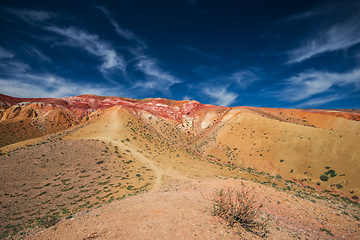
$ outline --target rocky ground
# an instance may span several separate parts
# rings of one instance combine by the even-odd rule
[[[359,224],[354,217],[359,214],[359,208],[352,205],[332,200],[320,200],[312,201],[279,191],[273,188],[247,181],[230,179],[199,179],[197,180],[175,181],[157,190],[144,193],[105,205],[99,208],[80,212],[70,219],[63,220],[58,224],[48,229],[41,231],[34,235],[27,236],[31,239],[259,239],[262,238],[240,227],[231,228],[223,219],[211,215],[212,202],[211,197],[216,189],[238,188],[244,183],[246,187],[253,188],[253,194],[264,204],[259,219],[269,217],[267,239],[358,239],[360,231]]]

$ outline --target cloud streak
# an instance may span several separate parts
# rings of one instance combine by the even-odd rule
[[[136,85],[137,87],[144,86],[145,88],[156,89],[160,89],[160,91],[164,92],[168,92],[170,87],[175,84],[177,83],[181,83],[182,81],[180,80],[168,73],[163,71],[158,65],[154,59],[145,58],[140,60],[137,64],[137,70],[138,70],[144,74],[147,79],[148,80],[144,83],[145,82],[140,82]]]
[[[65,41],[59,41],[55,44],[59,45],[68,46],[78,48],[84,50],[90,54],[94,56],[98,57],[102,60],[102,64],[98,67],[100,71],[106,79],[108,74],[115,70],[120,70],[125,76],[126,70],[126,62],[122,55],[119,55],[110,44],[105,41],[100,39],[98,35],[89,33],[85,31],[78,29],[74,27],[62,28],[54,26],[44,27],[44,29],[62,36],[65,37]]]
[[[145,90],[152,89],[152,90],[156,89],[164,93],[169,93],[171,85],[183,82],[161,68],[158,63],[158,60],[150,56],[145,53],[148,47],[143,41],[132,32],[126,29],[120,27],[120,26],[113,18],[107,8],[102,6],[97,8],[106,16],[106,18],[110,21],[114,28],[117,34],[122,38],[129,40],[133,44],[127,47],[127,51],[135,58],[131,60],[135,62],[135,69],[143,74],[146,80],[147,81],[139,80],[134,84],[135,88],[141,88]]]
[[[60,15],[47,11],[24,9],[18,9],[5,7],[1,9],[8,14],[20,24],[24,22],[34,28],[43,29],[47,35],[43,34],[32,36],[41,39],[46,39],[45,41],[52,44],[59,49],[70,48],[77,50],[86,54],[86,56],[99,61],[97,68],[104,78],[116,85],[127,89],[128,92],[144,92],[148,90],[153,90],[168,94],[170,93],[170,87],[182,81],[170,73],[159,66],[159,60],[147,53],[149,48],[141,39],[132,32],[120,26],[115,20],[106,7],[97,7],[110,22],[118,36],[129,41],[119,47],[101,37],[97,34],[82,28],[74,26],[65,26],[56,20],[63,19]],[[30,66],[35,66],[35,64],[13,59],[13,61],[0,61],[0,70],[3,71],[1,84],[8,89],[14,89],[15,85],[19,87],[27,85],[25,75],[38,76],[38,78],[43,78],[44,83],[49,82],[48,73],[34,71]],[[27,55],[38,60],[38,62],[42,62],[41,68],[46,71],[46,63],[53,63],[51,58],[50,58],[34,45],[18,46],[17,51],[21,51]],[[46,90],[50,93],[57,95],[71,91],[59,90],[58,91],[52,90],[48,87],[44,87],[37,91],[30,84],[27,88],[33,90],[42,96],[46,95]],[[15,53],[0,47],[0,60],[11,59],[15,57]],[[71,87],[71,80],[65,81],[66,77],[61,77],[61,72],[52,79],[59,79],[55,83],[64,83]],[[74,92],[78,91],[77,85],[74,83]],[[28,78],[29,83],[36,78]],[[63,89],[60,84],[56,84],[59,89]],[[33,81],[38,85],[42,81]],[[12,82],[5,85],[5,80]],[[71,54],[76,56],[77,52]]]
[[[92,93],[98,95],[107,95],[111,89],[102,88],[98,86],[93,86],[89,84],[78,84],[73,82],[54,75],[43,74],[41,75],[23,75],[27,77],[27,79],[19,78],[11,78],[11,80],[6,78],[0,78],[0,86],[2,90],[1,93],[12,96],[23,97],[56,97],[54,98],[60,97]]]
[[[6,12],[16,17],[21,19],[28,24],[35,25],[41,23],[57,18],[57,16],[54,12],[47,11],[28,9],[22,8],[24,9],[18,9],[7,7],[3,7],[2,9]]]
[[[315,32],[311,34],[303,41],[302,46],[289,51],[288,54],[289,59],[286,64],[300,63],[324,53],[348,49],[360,43],[360,27],[359,23],[360,19],[360,4],[356,1],[349,1],[348,3],[332,2],[326,3],[319,7],[300,14],[288,17],[285,21],[288,23],[303,24],[306,22],[312,26],[308,30]],[[337,10],[341,7],[341,11]]]
[[[17,60],[8,60],[4,61],[0,61],[0,67],[1,75],[4,76],[13,76],[18,74],[22,74],[30,70],[30,66],[29,65]]]
[[[334,26],[324,31],[323,31],[307,40],[303,46],[293,50],[289,51],[289,60],[287,64],[299,63],[323,53],[341,50],[345,50],[351,47],[360,43],[360,31],[359,18],[358,18],[343,24],[339,24]]]
[[[37,48],[33,46],[27,46],[23,48],[23,51],[27,53],[29,56],[37,59],[41,61],[50,62],[51,62],[51,59],[40,50]]]
[[[347,96],[346,95],[336,94],[332,94],[324,97],[320,97],[307,100],[307,101],[297,105],[296,107],[316,107],[331,102],[342,99],[347,98]]]
[[[99,95],[105,95],[115,89],[113,88],[105,88],[98,85],[87,84],[81,83],[77,83],[61,77],[55,74],[45,73],[41,73],[34,71],[29,65],[14,59],[9,60],[7,58],[5,62],[0,60],[0,72],[2,73],[0,79],[0,85],[1,93],[12,96],[23,97],[62,97],[72,95],[78,95],[80,94],[91,93]]]
[[[247,69],[245,69],[237,72],[235,72],[228,77],[228,80],[233,81],[236,83],[236,87],[240,88],[241,89],[245,89],[251,85],[253,83],[261,79],[251,71]]]
[[[0,48],[0,59],[11,58],[12,58],[16,55],[11,52],[1,47]]]
[[[295,15],[289,17],[283,20],[288,24],[292,24],[295,26],[307,26],[309,35],[301,34],[306,37],[302,40],[302,45],[287,52],[288,59],[285,65],[298,64],[323,55],[327,53],[332,53],[340,51],[346,51],[351,48],[359,46],[360,40],[360,4],[356,1],[350,1],[346,3],[333,1],[334,2],[326,2],[322,5],[314,9]],[[352,97],[354,93],[360,91],[360,67],[358,66],[353,69],[343,68],[343,72],[332,72],[328,70],[304,70],[284,80],[281,89],[273,92],[279,100],[291,103],[296,103],[295,107],[313,107],[322,105],[331,102]],[[335,61],[340,57],[333,55]],[[356,53],[353,59],[357,58]],[[339,7],[343,10],[338,11]]]
[[[314,97],[321,94],[331,94],[327,96],[320,96],[312,100],[313,103],[309,102],[313,105],[326,103],[328,101],[333,101],[341,98],[345,98],[345,96],[350,96],[350,92],[355,92],[360,90],[360,67],[353,70],[345,73],[335,73],[320,71],[312,70],[303,72],[296,75],[290,78],[285,81],[285,88],[280,91],[276,92],[275,94],[279,99],[292,102],[296,102],[306,100]],[[338,92],[341,91],[345,91],[347,94],[342,94],[334,95],[332,88],[336,87],[339,88]],[[351,88],[351,91],[344,89],[346,88]]]
[[[198,89],[201,93],[205,102],[209,99],[211,104],[219,105],[224,106],[230,106],[240,102],[239,97],[241,92],[243,92],[251,86],[254,82],[262,80],[259,76],[255,74],[259,71],[255,69],[255,72],[249,69],[242,69],[229,74],[231,75],[219,76],[211,79],[207,79],[203,81],[198,85],[192,86],[194,89]]]
[[[102,6],[98,6],[97,9],[98,9],[103,13],[113,26],[114,27],[117,34],[121,37],[128,40],[133,41],[140,45],[142,45],[142,47],[145,47],[145,44],[132,32],[128,30],[121,27],[113,18],[107,8],[106,8]]]
[[[213,87],[209,88],[204,88],[203,93],[205,94],[212,99],[214,99],[214,101],[213,103],[220,106],[229,106],[234,103],[237,98],[239,95],[235,93],[231,92],[228,91],[226,87],[219,87],[221,88],[216,87]]]

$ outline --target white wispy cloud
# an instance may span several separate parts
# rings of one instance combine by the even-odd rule
[[[0,70],[1,74],[0,81],[0,89],[2,94],[18,97],[62,97],[90,93],[100,95],[105,95],[117,93],[121,93],[121,88],[117,89],[112,86],[111,88],[102,86],[100,85],[74,81],[61,77],[56,74],[39,72],[31,68],[31,66],[16,59],[5,59],[0,61]]]
[[[110,75],[119,70],[121,71],[123,75],[126,75],[126,62],[123,56],[117,52],[111,44],[98,36],[97,34],[92,34],[86,31],[73,26],[67,27],[63,27],[55,21],[51,21],[49,20],[61,19],[70,20],[73,18],[66,15],[58,15],[52,12],[48,11],[28,9],[19,9],[4,7],[2,10],[9,13],[13,16],[21,19],[26,23],[61,36],[65,38],[60,40],[58,37],[52,36],[41,37],[33,36],[42,39],[47,39],[47,41],[60,45],[67,46],[80,49],[85,51],[89,54],[98,58],[103,63],[98,68],[99,70],[106,79],[110,80]],[[51,62],[51,59],[38,49],[33,47],[31,47],[25,51],[30,55],[35,55],[39,60]]]
[[[302,13],[283,19],[284,23],[291,24],[295,27],[302,24],[308,26],[308,35],[302,34],[303,37],[301,46],[288,51],[288,60],[285,64],[291,64],[300,63],[326,53],[341,51],[346,52],[347,50],[360,44],[360,1],[333,1],[325,2],[318,7]],[[314,69],[303,71],[285,80],[284,83],[285,87],[274,94],[281,100],[296,103],[295,107],[314,107],[338,100],[348,98],[352,96],[360,90],[360,69],[358,65],[355,69],[344,72],[332,72],[329,70],[314,70]],[[356,52],[354,56],[350,56],[356,58]],[[353,50],[349,53],[353,54]]]
[[[38,24],[53,19],[58,17],[55,13],[48,11],[29,9],[17,9],[8,7],[4,7],[2,8],[5,12],[9,13],[14,16],[21,19],[25,22],[29,24]]]
[[[248,69],[241,69],[232,73],[228,75],[217,76],[213,78],[208,78],[200,83],[189,86],[194,90],[197,90],[202,96],[203,100],[207,101],[210,97],[211,100],[210,103],[215,105],[228,106],[240,101],[238,98],[240,93],[242,92],[255,82],[262,79],[258,76],[259,69],[252,70]]]
[[[28,45],[23,47],[23,51],[27,53],[30,57],[36,58],[38,60],[47,62],[51,62],[51,59],[39,49],[33,46]]]
[[[209,97],[215,101],[212,102],[216,105],[221,106],[228,106],[234,103],[237,98],[239,95],[235,93],[231,92],[228,91],[226,87],[212,87],[208,88],[204,88],[203,90],[203,93],[207,95]]]
[[[328,52],[341,50],[345,50],[355,45],[360,43],[360,31],[359,18],[358,18],[351,21],[333,26],[330,28],[320,32],[316,36],[312,36],[310,39],[307,39],[304,45],[289,52],[289,59],[288,64],[297,63],[301,62],[305,60],[313,57],[320,54]]]
[[[27,74],[16,78],[12,77],[11,79],[5,78],[0,78],[0,83],[1,93],[12,96],[21,97],[48,97],[55,98],[76,95],[87,94],[106,95],[112,90],[110,89],[103,88],[99,86],[93,86],[89,84],[85,84],[75,83],[54,75],[45,74],[35,75]],[[28,77],[25,79],[23,78]]]
[[[317,9],[312,9],[308,11],[298,14],[290,16],[284,19],[282,19],[282,21],[291,22],[296,22],[304,20],[317,15],[321,14],[324,11],[319,11],[318,7]]]
[[[341,96],[339,95],[334,95],[330,88],[337,86],[340,90],[339,91],[350,86],[351,86],[352,92],[360,90],[360,67],[351,71],[343,73],[335,73],[320,71],[312,70],[303,72],[296,75],[290,78],[285,81],[285,88],[280,91],[275,93],[279,99],[294,102],[306,100],[314,97],[319,94],[329,94],[333,95],[332,99],[329,95],[327,97],[315,98],[314,101],[326,103],[326,100],[330,101],[336,96]],[[347,91],[348,95],[350,94],[349,90],[342,90]]]
[[[5,49],[0,46],[0,59],[8,58],[12,58],[16,55],[11,52]]]
[[[105,16],[110,22],[118,36],[129,41],[122,41],[122,47],[117,46],[116,43],[110,42],[96,33],[74,26],[64,25],[62,21],[56,20],[70,20],[68,16],[63,17],[52,12],[39,10],[7,8],[0,10],[4,11],[20,24],[29,24],[33,27],[44,30],[37,35],[31,37],[45,41],[60,49],[69,48],[79,51],[72,53],[76,55],[82,52],[87,56],[100,62],[97,67],[103,77],[115,85],[115,88],[121,87],[128,92],[132,92],[136,95],[140,92],[144,93],[149,90],[154,90],[169,94],[171,86],[182,81],[160,66],[161,61],[151,55],[151,52],[148,47],[136,34],[122,27],[115,20],[111,13],[104,7],[97,7]],[[0,71],[6,69],[6,73],[2,75],[2,85],[7,87],[7,89],[14,89],[14,86],[25,86],[29,89],[33,89],[33,96],[36,92],[40,97],[52,92],[52,96],[61,95],[69,91],[61,87],[60,82],[78,89],[76,84],[70,80],[66,80],[60,72],[55,79],[59,79],[53,83],[58,86],[58,90],[50,90],[45,83],[50,81],[49,73],[42,73],[31,68],[35,64],[23,61],[0,61]],[[44,62],[41,68],[46,71],[46,62],[51,63],[52,59],[34,45],[23,44],[23,46],[19,46],[17,50]],[[41,81],[35,81],[34,78],[28,78],[26,83],[25,74],[40,77],[44,77],[44,86],[38,87],[32,86],[31,80],[38,85]],[[11,58],[15,56],[12,52],[0,47],[0,59]],[[3,81],[9,81],[8,85]],[[71,24],[77,21],[70,21]],[[91,86],[87,88],[92,90]]]
[[[144,59],[140,59],[138,63],[137,64],[137,70],[138,70],[144,74],[147,80],[148,81],[142,82],[144,81],[138,82],[135,87],[141,87],[147,89],[155,89],[159,90],[163,92],[168,92],[170,87],[175,84],[183,82],[169,73],[166,72],[159,67],[155,59],[145,58]]]
[[[27,64],[17,60],[7,60],[5,61],[0,61],[0,71],[2,75],[11,76],[17,74],[21,74],[27,72],[29,69],[30,71],[30,66]]]
[[[194,98],[189,97],[191,96],[186,95],[184,96],[183,96],[182,100],[192,100]]]
[[[227,76],[228,80],[233,81],[236,83],[236,87],[243,89],[245,89],[248,87],[253,83],[259,80],[260,78],[251,71],[247,69],[246,69],[239,71],[235,72],[228,77]]]
[[[313,98],[306,101],[295,106],[298,108],[307,107],[315,107],[320,106],[327,103],[342,99],[347,98],[347,96],[346,95],[336,94],[332,94],[327,96],[321,97]]]
[[[346,0],[342,1],[324,1],[316,7],[307,11],[292,15],[280,20],[289,23],[296,23],[300,21],[312,19],[310,20],[316,19],[320,20],[328,20],[335,19],[339,16],[346,17],[343,19],[347,19],[351,16],[356,16],[359,11],[360,7],[359,1],[355,0]]]
[[[111,14],[106,7],[102,6],[98,6],[97,9],[99,9],[107,18],[114,27],[117,34],[121,37],[135,42],[143,47],[146,47],[144,43],[140,39],[139,37],[138,37],[132,32],[126,29],[121,27],[114,19]]]
[[[317,8],[289,17],[284,20],[288,23],[293,23],[297,24],[307,21],[306,23],[309,27],[311,34],[304,39],[302,45],[288,52],[289,59],[286,64],[292,64],[301,62],[324,53],[342,50],[345,50],[360,43],[360,5],[358,1],[339,2],[333,1],[335,2],[324,2],[324,4]]]
[[[121,70],[125,75],[126,71],[126,62],[122,55],[119,55],[114,49],[111,44],[99,38],[99,36],[95,34],[91,34],[87,32],[74,27],[62,28],[55,26],[44,27],[47,31],[53,32],[65,37],[65,41],[59,41],[55,44],[69,46],[77,48],[84,50],[90,54],[100,58],[102,60],[102,64],[99,67],[99,69],[106,79],[108,73],[114,70]]]
[[[154,89],[160,91],[164,93],[168,93],[171,86],[182,81],[160,67],[157,59],[150,56],[145,53],[148,47],[137,35],[132,32],[128,30],[121,27],[114,19],[111,14],[106,7],[101,6],[97,7],[106,17],[110,21],[114,28],[117,34],[121,37],[126,39],[130,41],[130,45],[126,47],[127,51],[134,57],[130,61],[134,62],[136,70],[141,72],[145,76],[146,81],[142,80],[138,80],[134,85],[135,88],[141,89],[145,91],[149,89]]]

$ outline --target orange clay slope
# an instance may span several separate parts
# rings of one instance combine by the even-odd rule
[[[306,119],[314,126],[305,126],[268,118],[253,108],[234,108],[223,117],[221,122],[212,128],[205,137],[199,139],[190,147],[205,156],[216,158],[223,163],[246,168],[250,167],[266,174],[275,175],[290,180],[297,181],[305,185],[337,192],[343,192],[348,196],[358,196],[360,192],[359,178],[360,174],[359,148],[360,138],[360,122],[348,120],[329,115],[296,110],[289,110],[267,109],[267,111],[276,116],[276,112],[285,112],[298,120]],[[325,175],[322,180],[320,179],[321,175]]]
[[[230,166],[255,169],[263,174],[281,177],[290,180],[312,187],[335,192],[357,200],[360,193],[359,179],[360,169],[359,153],[360,133],[359,110],[320,110],[278,109],[243,107],[229,108],[201,104],[195,101],[176,101],[158,98],[141,100],[113,97],[103,97],[91,95],[86,95],[56,99],[23,99],[0,95],[2,109],[0,127],[2,146],[12,143],[44,135],[65,129],[101,115],[105,110],[115,106],[122,106],[131,116],[126,124],[133,134],[143,134],[146,128],[147,137],[155,138],[177,147],[172,150],[181,149],[195,156],[204,157]],[[34,132],[21,139],[20,134]],[[138,124],[138,128],[130,127],[134,122]],[[89,126],[96,122],[89,121]],[[106,119],[106,114],[101,118]],[[98,132],[95,137],[100,137]],[[24,128],[21,124],[27,124]],[[89,138],[95,138],[89,134]]]

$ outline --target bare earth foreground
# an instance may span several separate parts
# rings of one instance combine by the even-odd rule
[[[33,239],[161,239],[259,239],[261,238],[240,228],[231,228],[223,220],[211,215],[211,202],[203,197],[211,195],[215,189],[231,187],[235,188],[241,185],[241,180],[228,179],[222,180],[202,180],[176,181],[158,190],[117,201],[92,211],[79,213],[73,218],[62,222],[29,238]],[[271,216],[268,239],[354,239],[359,238],[359,226],[351,217],[343,213],[344,205],[322,200],[314,203],[304,199],[285,194],[273,188],[246,181],[246,186],[254,186],[256,195],[264,202],[263,211]],[[354,210],[347,207],[347,211]],[[329,231],[320,231],[325,228]],[[329,235],[330,231],[334,235]]]
[[[116,106],[99,111],[81,124],[76,123],[75,115],[82,112],[73,110],[63,113],[60,107],[37,104],[38,108],[18,105],[4,112],[0,125],[2,145],[0,155],[0,237],[6,239],[258,239],[263,238],[239,226],[230,227],[224,219],[212,215],[213,195],[217,189],[239,189],[245,186],[262,206],[257,221],[267,221],[267,239],[360,239],[359,179],[360,169],[359,157],[360,126],[358,113],[320,112],[310,112],[295,110],[236,108],[232,109],[212,106],[202,106],[195,102],[167,102],[161,98],[140,103],[127,101],[128,106]],[[172,119],[164,117],[170,109],[187,113]],[[53,116],[49,123],[47,116]],[[98,97],[102,102],[107,99]]]

